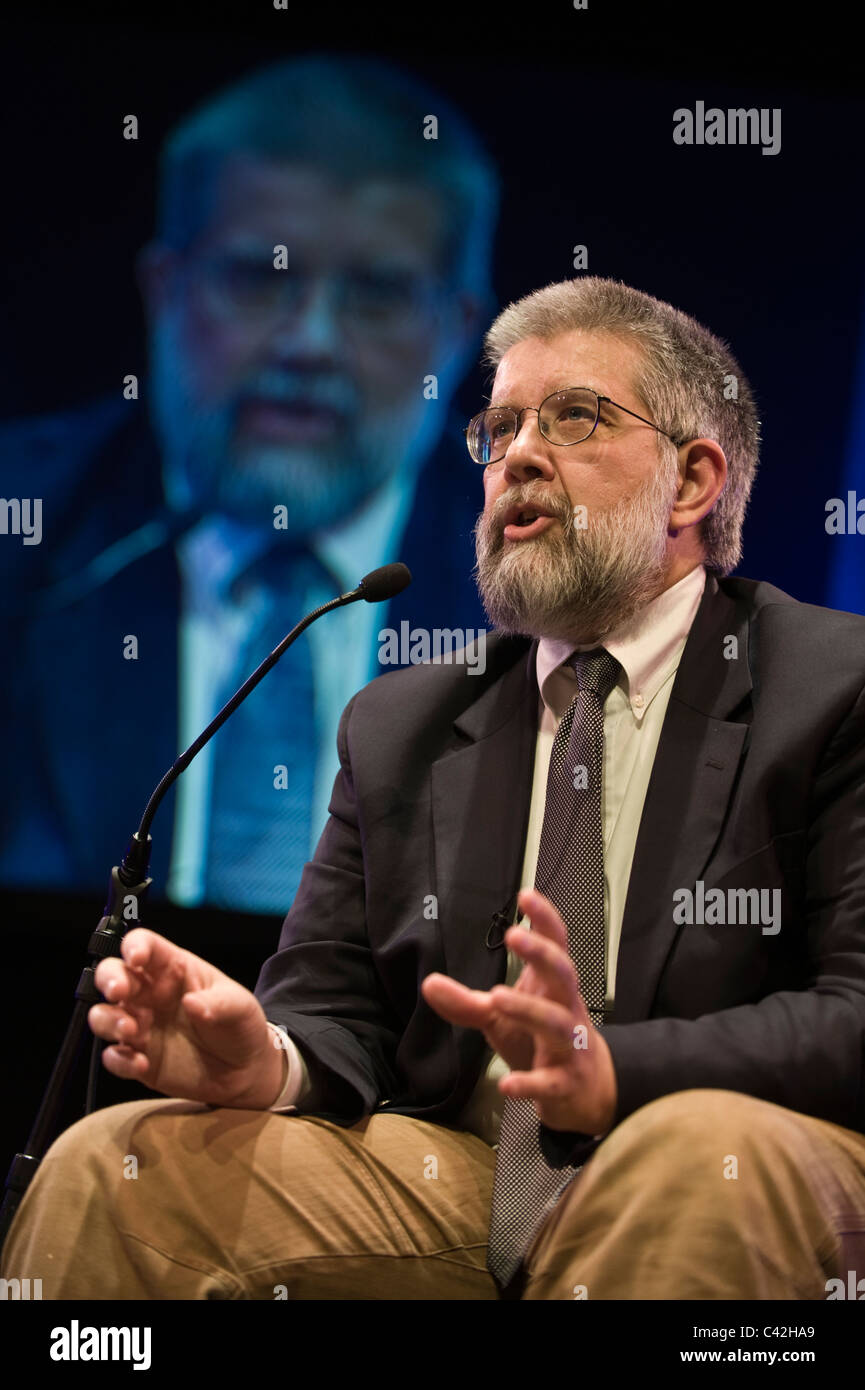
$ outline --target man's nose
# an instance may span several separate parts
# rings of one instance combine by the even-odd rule
[[[323,277],[308,280],[296,303],[282,307],[269,335],[275,351],[303,352],[317,356],[338,356],[344,341],[338,306],[338,288],[332,280]]]
[[[542,476],[551,479],[557,472],[550,456],[548,443],[540,433],[538,411],[524,410],[516,433],[509,446],[503,462],[504,473],[520,483]]]

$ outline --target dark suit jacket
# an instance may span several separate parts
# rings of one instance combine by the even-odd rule
[[[605,1028],[619,1083],[617,1123],[647,1102],[676,1090],[707,1087],[740,1091],[865,1133],[865,618],[802,604],[765,582],[709,578],[675,678],[638,833],[619,946],[614,1018]],[[269,1019],[284,1026],[306,1058],[315,1094],[305,1108],[346,1126],[381,1108],[453,1125],[481,1074],[486,1044],[480,1031],[448,1025],[425,1003],[418,986],[434,970],[484,991],[505,980],[506,952],[484,944],[493,915],[512,906],[519,883],[529,811],[538,711],[534,642],[493,638],[483,678],[454,665],[423,666],[386,675],[357,693],[344,712],[339,734],[341,769],[334,786],[328,823],[283,928],[278,951],[262,968],[256,991]],[[675,925],[673,893],[700,880],[709,888],[782,889],[783,920],[776,936],[757,925]],[[582,1161],[592,1150],[591,1140],[541,1128],[551,1161]],[[437,920],[424,914],[429,894],[438,900]],[[738,639],[738,659],[724,656],[731,635]]]
[[[6,743],[0,777],[0,854],[27,827],[29,850],[17,854],[7,883],[101,891],[138,823],[151,791],[178,754],[178,628],[180,584],[175,548],[169,540],[119,568],[94,575],[87,567],[109,547],[166,514],[157,446],[141,405],[111,399],[68,414],[8,423],[0,427],[0,458],[6,495],[43,498],[42,544],[27,547],[11,536],[0,549],[0,639],[7,669],[0,685],[0,718]],[[453,416],[444,439],[421,471],[403,542],[389,559],[406,562],[414,582],[391,602],[378,605],[382,626],[479,627],[486,621],[471,574],[474,555],[472,528],[483,501],[480,469],[470,462]],[[174,792],[170,792],[153,825],[153,896],[164,893],[171,847]],[[140,639],[138,660],[122,659],[123,636],[132,633]],[[286,631],[302,615],[286,594]]]

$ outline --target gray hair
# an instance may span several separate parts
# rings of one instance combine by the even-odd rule
[[[500,180],[494,164],[473,127],[444,95],[394,64],[372,57],[323,53],[284,60],[255,71],[208,99],[173,129],[162,150],[159,183],[158,235],[167,245],[185,251],[209,218],[212,201],[226,159],[240,155],[319,166],[354,184],[386,177],[420,186],[441,199],[446,225],[441,269],[457,288],[471,287],[486,299],[490,315],[497,307],[490,280],[493,239],[500,198]],[[424,139],[424,124],[430,116],[438,117],[437,139]]]
[[[706,568],[723,576],[733,571],[741,557],[741,531],[759,457],[760,427],[754,394],[729,346],[688,315],[665,302],[612,279],[586,277],[548,285],[507,306],[496,318],[484,338],[483,364],[495,370],[505,353],[516,343],[530,337],[550,338],[572,330],[605,332],[639,346],[643,356],[633,386],[657,425],[676,438],[712,438],[723,448],[728,464],[728,480],[714,507],[700,523]],[[672,455],[676,448],[671,441],[658,433],[659,456]]]

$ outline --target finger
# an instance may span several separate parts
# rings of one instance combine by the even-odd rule
[[[567,952],[568,938],[567,929],[559,912],[550,900],[533,887],[521,890],[518,896],[518,907],[531,922],[532,930],[539,932],[549,939],[554,941]]]
[[[145,1054],[123,1045],[114,1044],[105,1048],[102,1054],[102,1063],[111,1074],[123,1079],[145,1082],[151,1074],[151,1061]]]
[[[260,1007],[255,999],[245,991],[238,991],[234,983],[219,980],[212,986],[185,993],[180,1001],[198,1043],[210,1052],[225,1061],[239,1066],[260,1050],[263,1020]]]
[[[162,974],[176,976],[183,968],[178,949],[173,943],[146,928],[132,928],[120,942],[121,957],[109,957],[99,962],[94,973],[94,980],[101,993],[112,1002],[126,1002],[137,997],[146,983]]]
[[[552,1102],[572,1099],[574,1092],[574,1081],[560,1065],[527,1071],[512,1071],[498,1082],[500,1092],[506,1096],[531,1099],[541,1102]]]
[[[106,999],[113,1003],[127,1003],[133,999],[141,992],[142,982],[129,968],[124,961],[116,957],[108,957],[98,963],[94,973],[94,983]]]
[[[496,986],[491,993],[493,1003],[499,1011],[514,1022],[531,1031],[535,1037],[543,1039],[548,1045],[562,1048],[568,1054],[573,1047],[574,1033],[574,1019],[572,1011],[551,1000],[535,995],[519,994],[505,986]]]
[[[88,1011],[88,1023],[95,1036],[108,1041],[121,1041],[134,1044],[139,1047],[145,1044],[149,1035],[150,1019],[149,1012],[146,1018],[137,1017],[116,1006],[96,1004]]]
[[[187,991],[183,995],[181,1001],[185,1008],[199,1020],[219,1025],[229,1022],[235,1023],[248,1013],[251,1019],[255,1011],[254,1001],[244,992],[238,992],[234,982],[218,979],[212,985]]]
[[[514,926],[508,929],[504,938],[506,946],[527,963],[532,965],[546,987],[553,989],[563,1002],[571,1003],[580,990],[577,972],[567,952],[555,942],[547,939],[536,931]]]
[[[155,979],[162,975],[176,976],[183,968],[183,951],[166,938],[146,928],[132,928],[121,941],[121,953],[128,967],[134,972]]]
[[[491,1014],[490,996],[487,992],[471,990],[448,977],[434,971],[422,981],[421,990],[426,1002],[444,1019],[460,1026],[483,1028],[489,1023]]]

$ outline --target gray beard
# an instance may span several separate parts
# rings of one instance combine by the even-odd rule
[[[233,441],[235,400],[203,405],[197,397],[197,382],[186,363],[172,323],[159,324],[152,334],[150,350],[152,390],[151,416],[163,455],[167,489],[173,504],[195,511],[217,510],[254,523],[272,526],[275,506],[288,509],[279,533],[288,539],[307,538],[311,532],[329,529],[356,513],[397,472],[418,468],[441,434],[440,421],[413,396],[351,429],[339,447],[262,442],[242,445]]]
[[[602,642],[663,590],[667,567],[667,532],[678,485],[678,463],[674,459],[660,466],[640,492],[605,511],[588,512],[586,529],[576,527],[571,502],[561,494],[549,495],[544,484],[536,482],[512,489],[498,499],[490,515],[481,512],[475,527],[476,558],[475,577],[489,622],[502,633],[552,638],[577,644]],[[530,541],[504,542],[502,513],[518,503],[541,505],[561,522]]]

